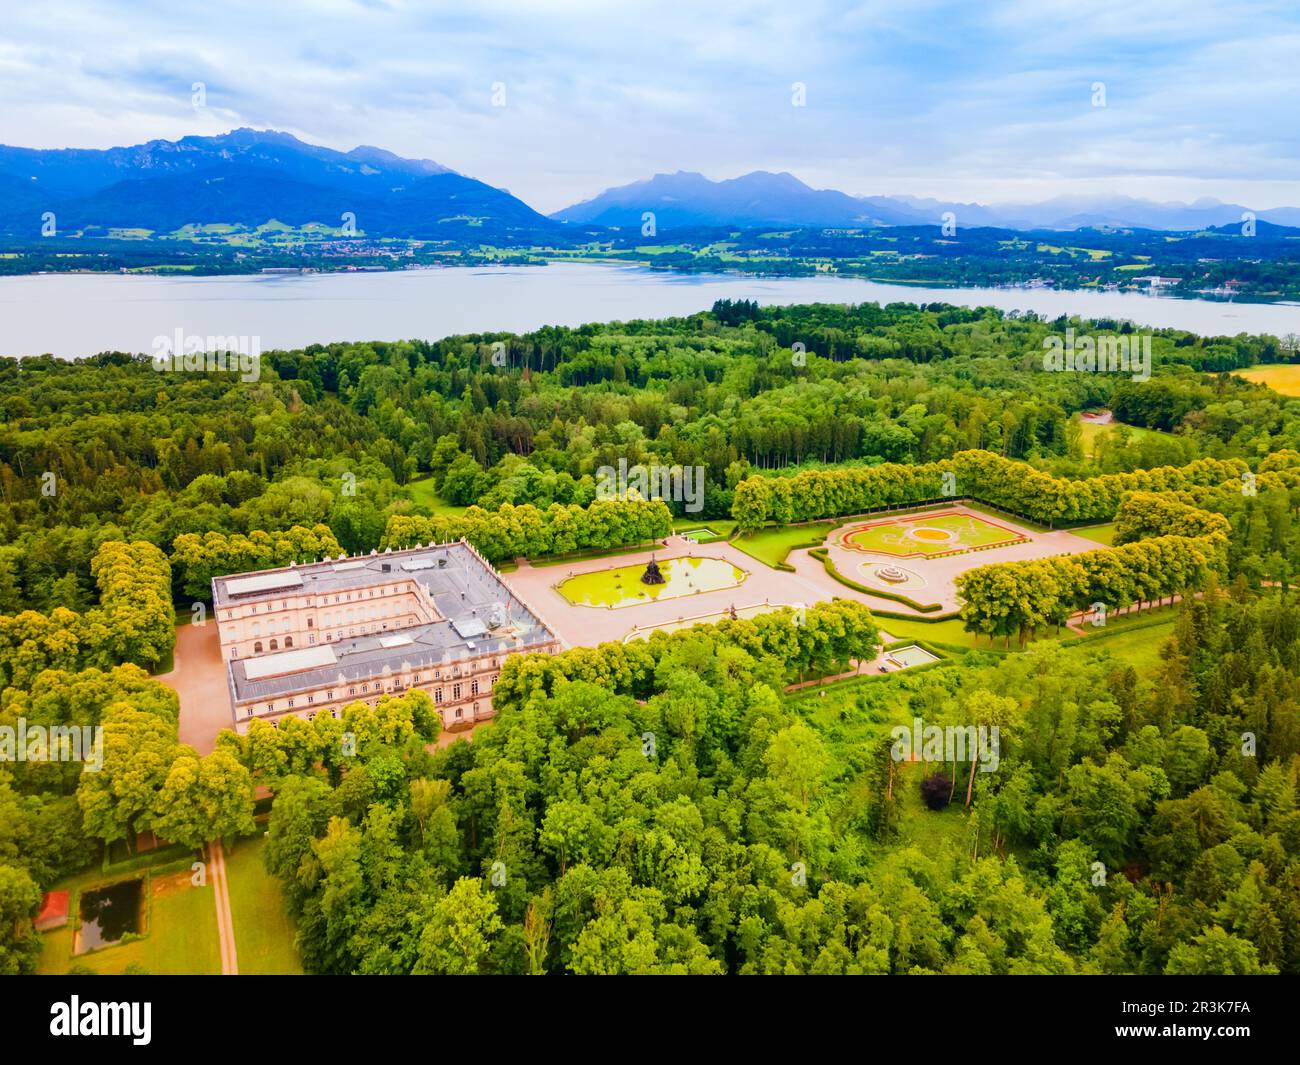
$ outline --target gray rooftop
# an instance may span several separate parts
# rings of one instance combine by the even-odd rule
[[[466,657],[532,649],[556,638],[514,596],[511,590],[461,542],[295,566],[254,574],[230,575],[213,579],[214,602],[218,607],[276,601],[288,594],[339,595],[409,577],[425,587],[444,621],[326,642],[321,629],[318,644],[281,653],[229,661],[230,678],[237,701],[271,699],[318,687],[345,686],[380,679],[389,673],[452,666]],[[261,676],[278,659],[288,671]],[[493,620],[506,623],[490,629]]]

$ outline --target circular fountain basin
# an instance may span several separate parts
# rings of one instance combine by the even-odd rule
[[[927,587],[927,581],[916,571],[891,563],[869,561],[858,565],[858,571],[867,583],[892,590],[906,591]]]

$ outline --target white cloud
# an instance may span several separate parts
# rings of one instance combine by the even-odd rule
[[[100,147],[245,125],[280,128],[343,150],[364,142],[437,161],[510,190],[547,211],[658,171],[688,169],[725,177],[753,169],[788,170],[822,187],[988,201],[1093,191],[1124,191],[1165,199],[1213,195],[1263,206],[1300,202],[1300,133],[1289,114],[1300,95],[1300,16],[1287,4],[1104,0],[1005,0],[989,3],[692,2],[608,4],[605,0],[487,0],[470,11],[461,3],[212,0],[178,9],[159,0],[53,0],[10,12],[0,57],[0,142],[45,147]],[[197,114],[189,103],[192,81],[207,83],[209,109]],[[1092,82],[1107,83],[1107,108],[1090,107]],[[790,106],[792,81],[807,83],[807,107]],[[491,85],[506,83],[508,107],[491,106]]]

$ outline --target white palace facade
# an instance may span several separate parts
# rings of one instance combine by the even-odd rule
[[[320,712],[335,714],[352,702],[377,703],[381,696],[418,688],[429,693],[449,729],[463,728],[492,715],[492,688],[507,655],[524,652],[557,653],[562,643],[534,610],[524,604],[499,574],[468,542],[460,541],[214,578],[213,601],[236,731],[244,734],[254,719],[276,723],[291,714],[309,718]]]

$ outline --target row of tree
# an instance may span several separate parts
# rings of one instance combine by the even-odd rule
[[[1093,611],[1096,624],[1104,624],[1106,616],[1136,604],[1159,603],[1164,597],[1195,592],[1227,574],[1226,537],[1220,532],[1206,537],[1164,536],[1073,555],[1000,563],[976,568],[959,575],[956,584],[963,601],[961,615],[967,630],[993,637],[1017,635],[1022,646],[1043,625],[1061,626],[1075,611]]]
[[[865,512],[879,508],[968,496],[1048,525],[1111,520],[1124,493],[1132,491],[1167,492],[1202,485],[1217,485],[1249,472],[1243,460],[1199,459],[1181,468],[1167,467],[1077,479],[1056,476],[989,451],[961,451],[948,460],[912,466],[892,464],[803,470],[789,477],[752,476],[740,482],[735,489],[731,513],[742,530],[757,530],[770,521],[778,525]]]
[[[810,607],[784,608],[750,618],[725,618],[709,626],[671,632],[654,630],[645,641],[611,641],[592,647],[575,647],[555,655],[510,656],[493,688],[494,708],[521,708],[537,692],[551,693],[558,683],[580,681],[601,685],[617,693],[643,698],[655,690],[655,665],[674,647],[689,640],[709,640],[721,654],[725,648],[737,648],[757,658],[773,657],[783,663],[786,680],[843,672],[853,660],[870,660],[875,652],[879,633],[868,607],[853,600],[835,600]]]
[[[665,537],[672,532],[672,513],[662,501],[633,498],[613,498],[594,500],[589,506],[553,504],[545,509],[529,504],[506,504],[493,512],[470,506],[463,514],[424,516],[398,513],[390,517],[380,547],[395,549],[466,538],[491,562],[497,563],[523,556],[531,558],[587,550],[600,550],[641,543]]]

